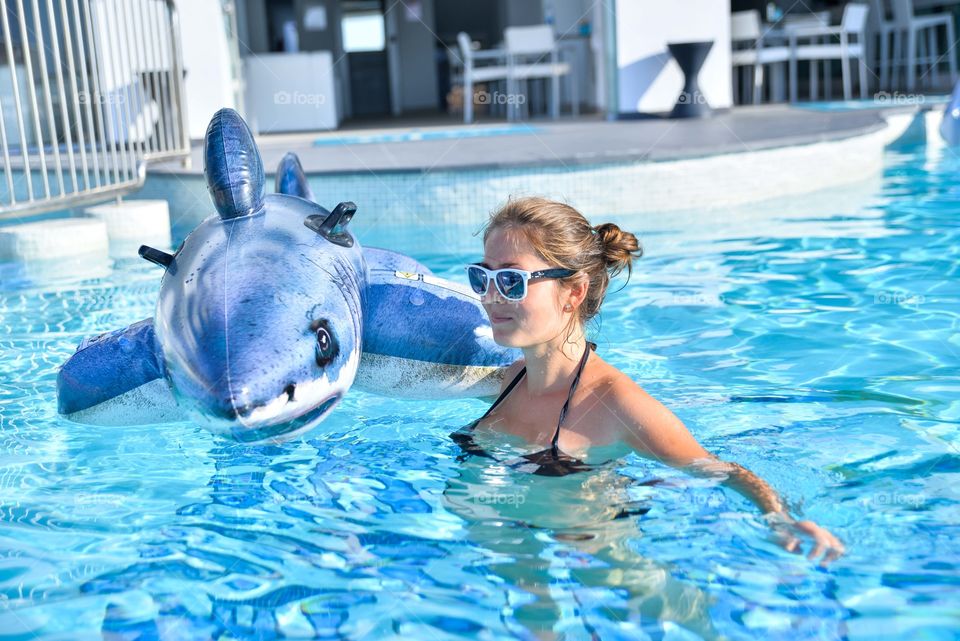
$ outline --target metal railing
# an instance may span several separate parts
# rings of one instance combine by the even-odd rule
[[[0,219],[67,208],[103,201],[138,189],[144,184],[148,162],[189,157],[190,144],[184,105],[182,61],[177,10],[173,0],[5,0],[0,21],[0,145],[3,175],[0,179]]]

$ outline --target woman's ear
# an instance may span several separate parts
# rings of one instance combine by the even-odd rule
[[[589,284],[589,279],[584,275],[582,275],[570,283],[568,289],[565,304],[571,305],[574,309],[580,306],[584,301],[587,295]]]

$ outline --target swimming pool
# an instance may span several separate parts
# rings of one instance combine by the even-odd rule
[[[474,460],[460,462],[448,434],[484,411],[482,401],[407,402],[352,392],[328,420],[304,439],[280,446],[252,447],[224,441],[186,423],[147,428],[97,428],[67,424],[56,416],[55,373],[83,335],[117,328],[152,314],[161,271],[144,261],[84,262],[49,268],[0,268],[0,639],[216,639],[288,637],[370,639],[525,639],[551,629],[567,638],[690,639],[716,632],[733,639],[949,639],[958,637],[960,478],[958,368],[960,160],[949,151],[930,159],[920,148],[888,152],[882,181],[737,209],[640,218],[585,211],[594,219],[612,219],[639,233],[647,251],[626,290],[614,285],[594,336],[600,353],[677,413],[708,449],[767,478],[795,509],[836,533],[847,544],[848,554],[824,570],[770,542],[755,508],[735,493],[635,457],[604,473],[563,477],[518,476]],[[364,225],[361,213],[353,224],[362,243],[411,253],[443,277],[462,278],[461,264],[478,256],[480,243],[472,228]]]

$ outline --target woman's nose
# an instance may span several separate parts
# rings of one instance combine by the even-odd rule
[[[485,293],[481,298],[481,302],[485,304],[499,304],[505,302],[505,300],[500,293],[494,283],[490,283]]]

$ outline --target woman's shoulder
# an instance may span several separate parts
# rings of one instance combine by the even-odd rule
[[[522,357],[506,367],[500,385],[500,393],[502,393],[510,383],[520,372],[524,365],[524,360]]]
[[[696,440],[681,420],[666,406],[648,393],[637,383],[624,373],[609,365],[610,369],[602,373],[601,367],[597,369],[599,377],[596,391],[601,397],[595,405],[601,409],[597,421],[597,431],[610,439],[621,438],[642,455],[651,456],[663,462],[673,461],[681,464],[692,460],[711,456]]]
[[[586,371],[590,373],[589,384],[597,392],[607,394],[622,394],[628,387],[637,385],[628,376],[616,367],[603,360],[599,355],[595,355],[588,364]]]
[[[609,420],[616,424],[628,423],[633,424],[638,420],[645,418],[649,420],[650,416],[666,409],[663,405],[649,394],[635,381],[616,367],[605,362],[601,361],[596,368],[589,388],[599,401],[598,405]]]

